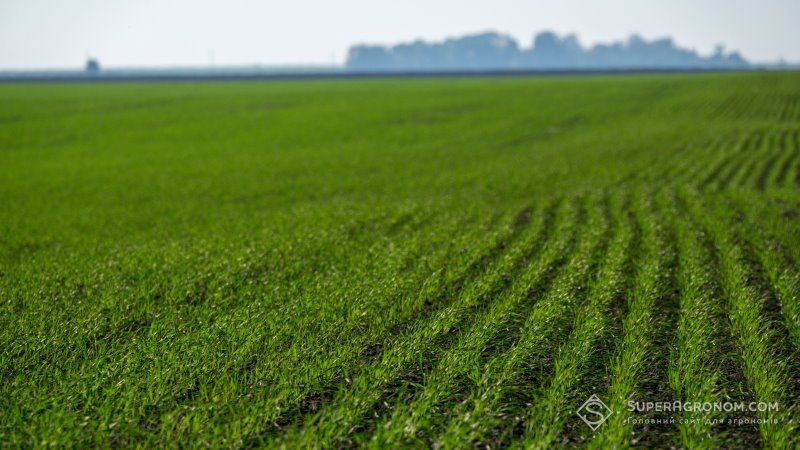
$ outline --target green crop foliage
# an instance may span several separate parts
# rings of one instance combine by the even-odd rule
[[[744,73],[554,77],[399,78],[276,82],[29,84],[0,84],[0,447],[429,448],[671,447],[676,448],[798,448],[800,437],[800,73]],[[630,402],[777,403],[777,411],[628,411]],[[576,412],[594,394],[612,410],[608,419],[593,431]]]

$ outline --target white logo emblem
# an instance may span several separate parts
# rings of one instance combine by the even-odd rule
[[[604,423],[612,413],[611,409],[606,406],[597,396],[593,394],[577,411],[577,415],[589,426],[594,430]]]

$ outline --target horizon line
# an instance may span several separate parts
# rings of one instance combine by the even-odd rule
[[[585,43],[581,40],[579,32],[558,32],[549,27],[533,32],[531,41],[524,45],[513,33],[499,31],[499,29],[490,27],[479,31],[465,32],[458,34],[451,34],[438,38],[428,39],[421,37],[402,39],[389,43],[364,40],[357,40],[350,43],[345,53],[354,47],[363,46],[371,46],[391,48],[395,46],[412,43],[438,44],[453,40],[492,33],[511,38],[518,44],[520,50],[528,51],[533,49],[533,41],[537,35],[550,32],[560,37],[574,37],[582,48],[589,49],[602,45],[625,44],[636,36],[647,42],[654,42],[665,39],[672,41],[677,47],[695,52],[698,56],[706,57],[706,53],[698,50],[689,44],[681,44],[673,35],[667,34],[649,37],[638,31],[631,32],[622,38]],[[205,63],[129,64],[128,63],[105,65],[101,57],[94,55],[89,51],[85,51],[85,57],[83,64],[92,59],[99,61],[101,70],[209,70],[220,68],[230,69],[243,68],[272,68],[277,69],[308,68],[346,68],[347,57],[342,61],[317,61],[269,63],[257,61],[217,64],[213,60]],[[66,72],[81,70],[84,66],[79,64],[74,66],[49,66],[45,65],[6,67],[0,66],[0,73],[45,72]],[[728,49],[726,43],[718,43],[730,53],[736,53],[743,56],[751,66],[789,66],[800,65],[800,60],[787,60],[780,56],[776,59],[766,60],[757,60],[744,57],[739,49]],[[208,50],[215,53],[215,49]]]

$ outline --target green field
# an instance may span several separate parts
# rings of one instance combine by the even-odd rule
[[[602,448],[613,446],[793,448],[800,440],[800,72],[623,76],[397,79],[276,82],[0,85],[0,447],[35,446],[388,447],[545,447],[563,444]],[[628,412],[627,401],[778,403],[779,408],[765,411]],[[594,393],[615,412],[594,433],[574,412]]]

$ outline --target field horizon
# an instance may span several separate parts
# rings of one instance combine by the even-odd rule
[[[0,446],[298,448],[632,447],[701,448],[797,448],[800,390],[800,71],[562,77],[442,78],[201,83],[0,84]],[[629,411],[630,402],[777,404],[763,411]],[[611,411],[594,430],[577,414],[593,394]]]

